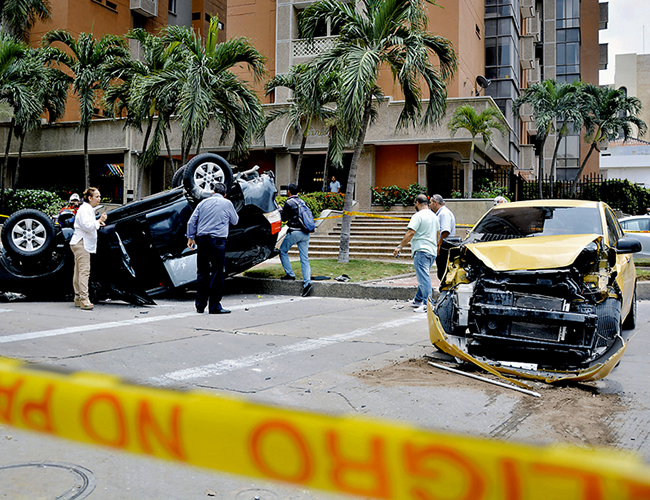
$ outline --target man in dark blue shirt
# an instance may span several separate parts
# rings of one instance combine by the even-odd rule
[[[232,312],[221,306],[225,268],[225,247],[229,232],[229,226],[238,224],[239,218],[232,203],[224,197],[226,190],[225,184],[216,183],[213,189],[214,193],[211,197],[200,202],[189,219],[187,227],[188,246],[192,249],[197,249],[197,293],[195,301],[195,306],[198,313],[203,313],[209,301],[209,314],[226,314]]]

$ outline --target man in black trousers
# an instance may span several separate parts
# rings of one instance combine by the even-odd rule
[[[198,313],[203,313],[209,301],[209,314],[226,314],[232,312],[221,306],[225,265],[225,247],[229,232],[229,226],[238,224],[239,218],[232,203],[225,198],[226,188],[224,184],[218,183],[213,186],[213,195],[199,203],[190,218],[187,227],[188,247],[197,249],[197,293],[195,301],[195,306]]]

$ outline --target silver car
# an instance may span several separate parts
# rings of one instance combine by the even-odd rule
[[[619,219],[622,228],[626,234],[630,234],[642,244],[642,251],[635,254],[635,258],[650,258],[650,216],[644,215],[640,216],[632,216]]]

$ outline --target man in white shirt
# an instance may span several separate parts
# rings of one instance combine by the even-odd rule
[[[437,247],[438,251],[436,261],[438,279],[442,280],[447,264],[447,252],[441,253],[441,249],[442,241],[448,237],[456,235],[456,224],[455,217],[451,210],[445,206],[445,202],[441,195],[435,194],[431,197],[430,208],[438,216],[440,227],[440,232]]]
[[[413,258],[418,287],[415,297],[410,303],[418,313],[427,311],[427,301],[431,295],[432,291],[430,272],[437,254],[437,243],[439,236],[439,225],[437,216],[429,209],[427,195],[421,194],[415,198],[414,203],[417,212],[411,218],[407,226],[407,231],[403,239],[392,254],[397,257],[404,246],[411,242],[411,254]]]

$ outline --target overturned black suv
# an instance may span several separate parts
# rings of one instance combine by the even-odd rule
[[[92,258],[90,284],[91,300],[120,299],[135,304],[153,304],[152,296],[193,283],[196,279],[196,251],[187,247],[186,225],[197,203],[212,194],[212,185],[217,182],[225,183],[228,195],[239,215],[239,223],[231,228],[226,248],[226,276],[235,275],[276,255],[275,247],[281,226],[280,214],[275,200],[277,192],[272,173],[257,174],[256,168],[233,175],[229,162],[215,154],[207,153],[196,156],[174,174],[171,189],[122,206],[107,213],[106,225],[99,230],[97,252]],[[72,279],[74,260],[69,244],[74,230],[62,220],[56,222],[42,212],[30,208],[13,213],[2,226],[0,261],[0,292],[20,293],[31,299],[63,300],[72,297]]]

